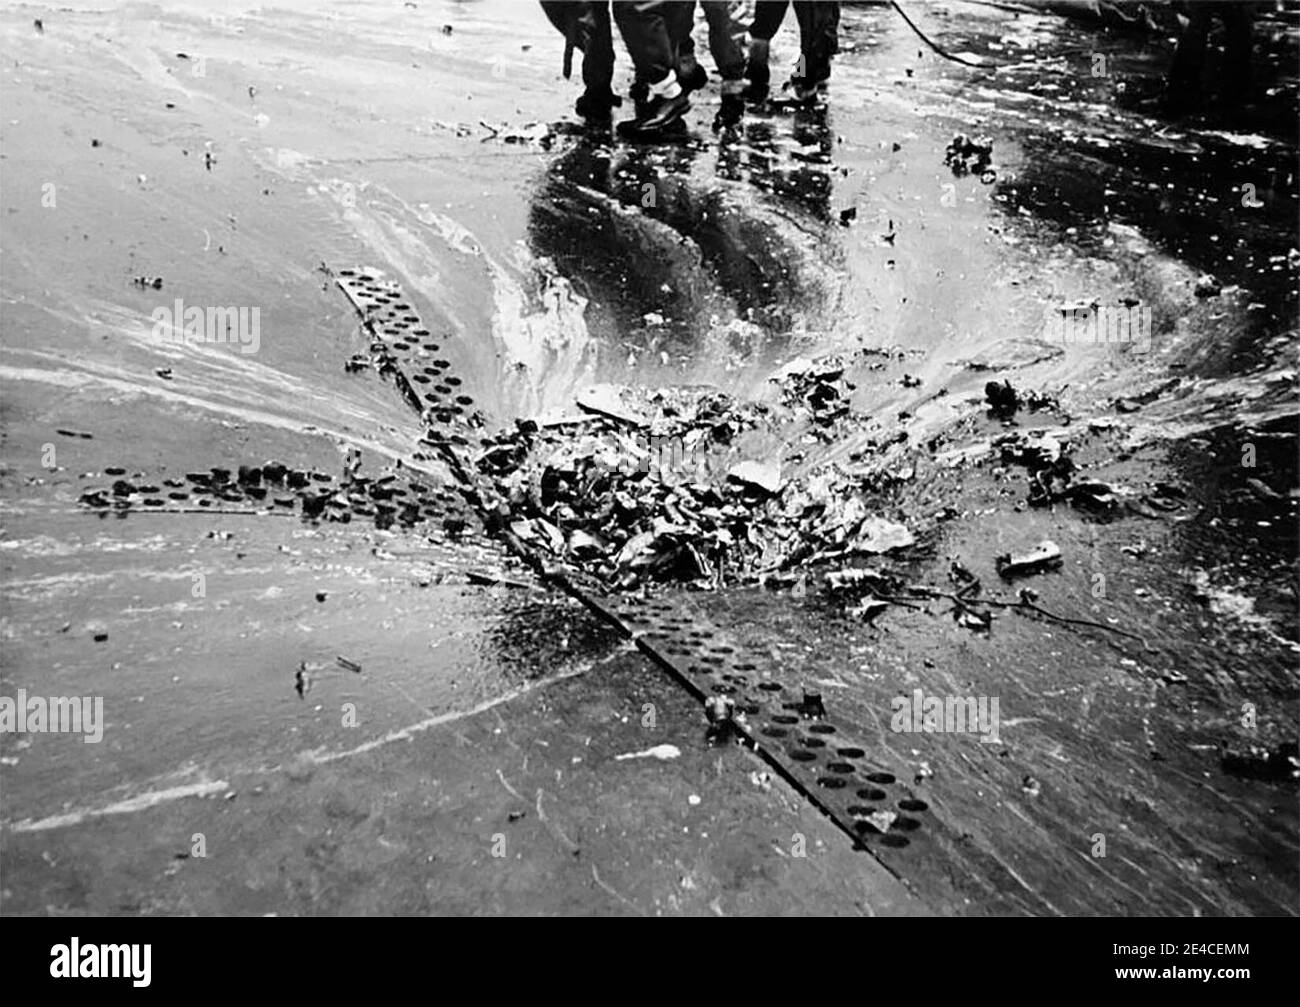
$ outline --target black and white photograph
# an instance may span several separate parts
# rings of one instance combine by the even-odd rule
[[[0,5],[0,908],[44,944],[11,960],[41,981],[169,989],[150,969],[194,970],[128,917],[1087,917],[1095,946],[1031,956],[1048,980],[1070,987],[1069,953],[1110,989],[1245,991],[1264,978],[1242,918],[1300,916],[1300,1],[1169,0],[68,0]],[[957,984],[932,938],[912,932],[886,953]]]

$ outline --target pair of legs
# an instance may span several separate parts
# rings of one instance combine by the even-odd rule
[[[634,94],[638,102],[637,117],[624,132],[653,133],[675,124],[689,107],[688,92],[702,87],[707,77],[695,58],[692,35],[696,0],[648,0],[615,4],[614,17],[637,70]],[[742,100],[744,59],[739,43],[739,29],[732,21],[726,0],[702,0],[705,16],[709,26],[710,46],[723,83],[724,106],[714,127],[739,121],[743,108]]]
[[[614,4],[614,18],[634,64],[635,78],[632,92],[637,108],[636,118],[620,124],[620,132],[626,135],[659,133],[677,125],[690,107],[687,90],[683,88],[677,72],[680,38],[674,39],[674,30],[681,31],[676,5],[662,0],[633,0]]]
[[[720,82],[721,106],[713,124],[714,130],[738,125],[743,118],[746,56],[742,41],[746,30],[733,18],[730,0],[700,0],[708,31],[709,47]],[[675,5],[683,8],[679,54],[679,73],[695,87],[702,87],[708,78],[695,60],[692,36],[695,2],[691,1]]]
[[[707,24],[710,51],[722,86],[722,95],[739,95],[742,91],[745,66],[745,52],[741,41],[745,33],[744,29],[732,16],[729,0],[701,0],[700,4]],[[698,80],[704,75],[696,60],[692,34],[696,4],[695,0],[668,4],[674,10],[670,15],[670,31],[678,42],[678,72],[683,81]]]
[[[797,96],[805,99],[814,95],[817,86],[830,78],[831,60],[838,50],[839,3],[811,0],[793,0],[793,6],[800,31],[801,61],[792,81]],[[770,42],[779,29],[791,4],[792,0],[759,0],[750,32],[752,41],[746,75],[750,81],[749,95],[759,100],[766,95],[770,81],[769,57]]]

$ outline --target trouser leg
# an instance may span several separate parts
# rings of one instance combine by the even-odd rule
[[[702,5],[705,18],[708,25],[710,50],[719,75],[722,80],[722,94],[739,93],[743,86],[742,80],[745,68],[745,56],[740,40],[744,29],[731,18],[730,4],[725,0],[703,0]]]
[[[693,33],[695,10],[695,0],[668,0],[664,4],[664,18],[670,41],[675,53],[675,64],[680,78],[684,81],[693,74],[698,65],[693,38]]]
[[[749,31],[751,40],[744,74],[752,83],[747,93],[753,100],[761,100],[766,96],[770,80],[769,54],[771,40],[780,28],[788,9],[789,0],[758,0]]]
[[[615,58],[609,5],[607,1],[589,4],[590,30],[588,48],[584,51],[582,72],[585,86],[589,92],[611,92]]]
[[[758,0],[754,16],[749,32],[752,38],[770,42],[779,29],[785,17],[789,4],[789,0]]]
[[[721,104],[713,123],[714,131],[738,126],[743,118],[745,105],[744,98],[747,87],[745,80],[746,58],[742,41],[745,29],[732,17],[732,5],[726,0],[702,0],[703,11],[708,27],[710,50],[721,81]]]
[[[636,69],[635,97],[637,101],[636,118],[619,124],[619,134],[645,139],[662,135],[671,127],[678,125],[683,115],[691,107],[686,92],[679,83],[676,68],[676,53],[669,31],[669,19],[674,13],[663,0],[647,0],[636,3],[614,3],[614,19],[626,43]]]
[[[812,0],[794,0],[794,11],[800,27],[801,43],[804,71],[801,76],[811,85],[827,80],[831,71],[831,59],[838,51],[838,30],[840,15],[840,4],[836,2],[816,2]]]
[[[638,81],[652,87],[658,85],[675,70],[675,55],[668,31],[663,9],[664,3],[660,2],[619,2],[614,4],[614,18],[632,59]]]

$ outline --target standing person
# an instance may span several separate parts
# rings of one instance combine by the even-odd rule
[[[635,68],[634,95],[638,103],[635,118],[618,123],[619,135],[648,139],[660,137],[678,124],[690,107],[688,90],[682,87],[677,74],[678,48],[670,32],[670,24],[680,29],[679,12],[666,0],[630,0],[614,4],[614,19],[624,39]]]
[[[814,101],[830,76],[832,58],[838,51],[839,2],[816,2],[812,0],[792,0],[799,26],[801,55],[798,68],[788,84],[797,100],[804,103]],[[770,83],[770,42],[780,28],[791,0],[759,0],[750,30],[751,41],[746,76],[751,82],[744,95],[754,101],[766,100]]]
[[[699,0],[708,28],[709,46],[721,84],[722,105],[713,123],[714,130],[737,125],[743,119],[745,55],[741,40],[746,32],[733,16],[731,0]],[[669,35],[677,50],[677,69],[679,82],[688,92],[702,89],[708,83],[708,76],[696,59],[692,32],[694,27],[696,0],[673,0],[665,5]]]
[[[608,0],[589,2],[582,0],[540,0],[546,17],[567,38],[562,72],[567,80],[571,75],[573,49],[583,52],[582,73],[585,89],[575,104],[575,112],[586,119],[600,121],[609,119],[613,108],[621,105],[621,99],[611,91],[615,57]]]
[[[722,103],[712,125],[715,131],[737,125],[743,119],[745,54],[741,41],[745,32],[732,13],[732,0],[700,0],[708,28],[710,48],[721,83]],[[692,34],[695,21],[696,0],[665,0],[659,6],[672,51],[678,82],[686,94],[702,89],[708,83],[708,75],[696,59]],[[638,82],[631,91],[638,104],[638,118],[642,117],[647,96],[645,83]]]

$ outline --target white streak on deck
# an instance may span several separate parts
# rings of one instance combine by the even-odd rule
[[[41,831],[75,825],[94,818],[131,813],[147,809],[166,802],[189,797],[206,797],[229,790],[229,785],[226,781],[216,780],[184,785],[143,793],[127,799],[96,808],[80,809],[34,821],[24,820],[7,826],[15,833]]]

